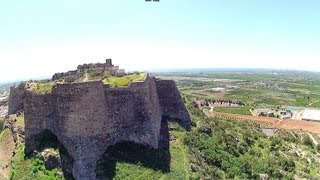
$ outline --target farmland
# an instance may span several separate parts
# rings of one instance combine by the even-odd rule
[[[183,73],[175,73],[157,74],[158,77],[162,78],[175,79],[181,92],[187,95],[191,96],[195,99],[206,99],[221,100],[244,103],[246,107],[258,108],[265,107],[271,107],[273,108],[283,106],[295,106],[320,108],[320,77],[319,73],[291,71],[293,72],[285,71],[278,72],[269,70],[271,71],[264,71],[222,72]],[[222,111],[224,112],[237,111],[233,113],[248,114],[248,111],[243,111],[236,108],[232,110],[225,108]],[[217,108],[220,113],[222,108]],[[219,91],[215,90],[220,87]]]

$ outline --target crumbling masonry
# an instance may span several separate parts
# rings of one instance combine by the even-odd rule
[[[48,130],[56,136],[58,140],[65,148],[68,154],[73,158],[72,173],[75,179],[96,179],[96,168],[97,162],[103,155],[109,146],[122,142],[129,141],[141,144],[157,149],[159,141],[161,121],[165,118],[178,120],[186,126],[190,127],[190,116],[181,98],[178,90],[174,82],[170,80],[161,80],[148,76],[144,82],[133,82],[128,87],[118,88],[111,88],[100,81],[80,83],[56,84],[51,93],[43,94],[38,94],[20,87],[12,87],[9,100],[9,112],[13,113],[22,108],[24,109],[25,117],[25,148],[27,153],[33,152],[36,148],[36,136],[45,130]]]

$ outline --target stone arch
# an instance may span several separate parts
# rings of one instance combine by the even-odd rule
[[[57,136],[49,130],[47,129],[45,129],[38,134],[34,136],[34,148],[39,152],[43,151],[44,150],[47,148],[51,148],[58,149],[59,151],[60,156],[61,160],[61,164],[62,170],[66,179],[74,179],[72,174],[73,164],[74,160],[73,159],[64,145],[59,141]]]
[[[168,124],[167,120],[162,120],[161,125],[159,143],[158,149],[154,149],[152,146],[126,140],[117,142],[113,145],[107,147],[101,158],[97,161],[95,170],[96,174],[96,179],[113,179],[115,175],[116,162],[125,162],[133,164],[137,164],[138,163],[145,167],[153,169],[157,171],[166,172],[170,172],[170,166],[171,158],[169,146],[169,133]]]
[[[124,141],[114,144],[116,145],[109,146],[103,155],[102,158],[97,161],[95,172],[96,172],[97,179],[111,179],[115,176],[116,162],[125,162],[133,164],[141,164],[142,166],[163,172],[170,172],[170,153],[169,149],[162,148],[156,149],[151,148],[151,147],[129,141]]]

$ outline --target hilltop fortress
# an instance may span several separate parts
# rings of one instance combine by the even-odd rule
[[[83,73],[87,70],[101,71],[102,70],[110,72],[113,76],[125,76],[125,71],[124,69],[120,69],[119,66],[114,66],[111,59],[106,59],[106,63],[95,63],[79,65],[77,68],[77,70],[70,71],[63,73],[55,73],[52,78],[52,80],[57,80],[63,78],[67,78],[73,80],[80,77]]]
[[[133,82],[126,87],[111,87],[101,81],[94,81],[78,83],[71,83],[67,82],[55,84],[50,92],[41,94],[28,90],[27,85],[22,85],[11,88],[9,100],[9,113],[14,113],[19,110],[24,110],[25,122],[25,149],[27,154],[32,152],[38,148],[37,138],[43,131],[47,130],[56,136],[59,142],[66,150],[72,160],[70,173],[77,179],[97,179],[96,167],[98,162],[106,151],[108,147],[117,143],[129,141],[157,149],[159,145],[161,121],[170,119],[177,120],[189,128],[191,122],[189,114],[181,98],[174,81],[170,80],[161,80],[147,75],[143,81]],[[115,76],[125,76],[124,71],[112,65],[111,59],[107,59],[106,64],[95,64],[78,66],[77,71],[70,71],[66,73],[58,73],[53,76],[52,81],[63,78],[73,78],[77,77],[84,71],[90,69],[103,69],[108,71]],[[68,171],[66,163],[62,162],[63,170]]]

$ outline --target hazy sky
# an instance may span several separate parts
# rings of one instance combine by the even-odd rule
[[[79,64],[85,63],[102,62],[107,58],[112,58],[115,64],[127,69],[190,68],[217,68],[234,67],[296,69],[320,71],[320,0],[191,0],[162,0],[158,3],[139,0],[59,0],[52,1],[34,0],[0,0],[0,81],[43,76],[50,76],[54,73],[74,69]]]

